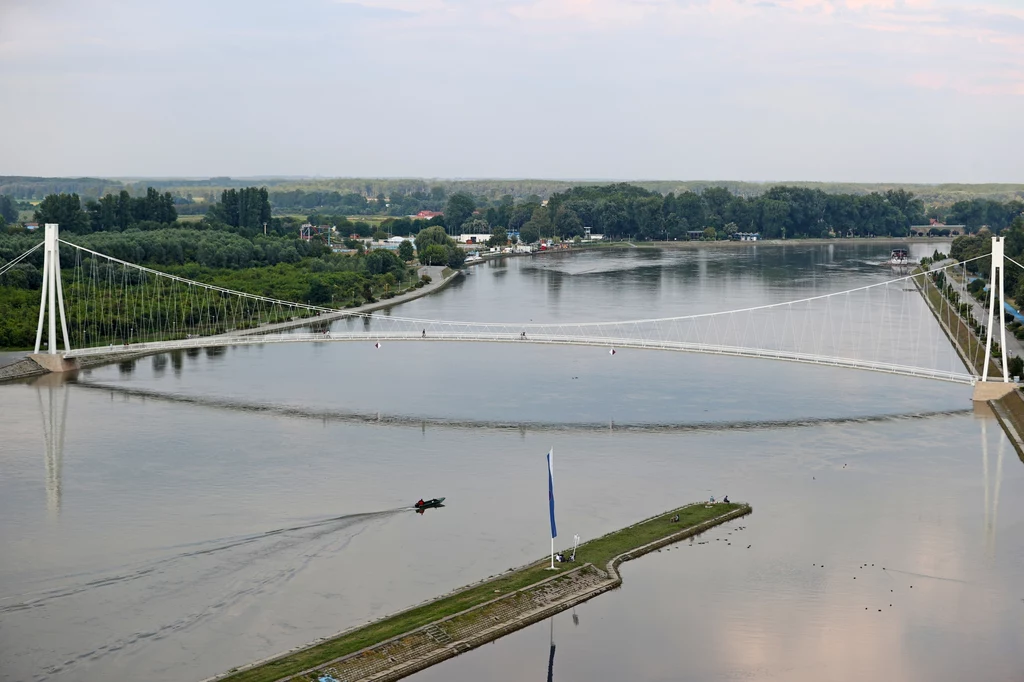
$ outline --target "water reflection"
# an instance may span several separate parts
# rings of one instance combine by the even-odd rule
[[[36,383],[36,394],[43,431],[46,497],[48,510],[51,516],[59,516],[61,511],[63,455],[69,391],[68,385],[50,380],[43,385]]]
[[[154,375],[158,377],[163,376],[164,372],[165,372],[168,360],[166,354],[160,354],[152,356],[152,364]]]
[[[990,558],[994,558],[996,551],[996,533],[1000,490],[1003,476],[1003,463],[1006,438],[999,439],[995,477],[994,481],[990,481],[989,466],[989,454],[987,432],[989,419],[984,419],[981,424],[984,492],[984,532],[986,551]]]
[[[547,673],[547,682],[553,682],[553,675],[556,647],[554,640],[554,616],[549,619],[550,623],[550,638],[549,653]]]

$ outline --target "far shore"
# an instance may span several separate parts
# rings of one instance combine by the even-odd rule
[[[588,243],[575,248],[654,248],[677,249],[724,248],[762,246],[792,246],[809,245],[895,243],[916,244],[934,243],[938,245],[950,242],[956,237],[878,237],[830,238],[768,239],[753,241],[718,240],[714,241],[687,240],[671,241],[621,241]]]

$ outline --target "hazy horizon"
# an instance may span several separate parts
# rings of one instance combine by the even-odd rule
[[[0,175],[119,178],[320,178],[545,179],[556,181],[672,181],[677,178],[729,178],[733,181],[923,184],[1011,184],[1024,181],[1024,143],[1016,119],[1024,104],[1024,6],[1015,0],[773,0],[298,0],[288,4],[227,0],[212,7],[197,0],[159,0],[132,7],[112,0],[7,0],[0,9],[0,86],[10,104],[0,109],[0,127],[5,132]]]
[[[632,184],[653,183],[708,183],[734,183],[772,185],[798,184],[853,185],[915,185],[928,186],[951,185],[1003,185],[1011,187],[1024,187],[1024,180],[1003,182],[976,182],[944,181],[939,182],[876,180],[857,181],[804,179],[795,178],[758,180],[745,180],[734,178],[677,178],[663,177],[609,178],[516,176],[463,176],[361,175],[326,175],[272,174],[246,175],[201,174],[187,175],[105,175],[91,174],[32,176],[24,174],[4,174],[0,177],[32,177],[46,179],[72,179],[83,178],[123,182],[154,181],[179,181],[198,182],[222,179],[251,181],[266,180],[289,181],[373,180],[392,181],[406,180],[429,182],[540,182],[563,183],[628,183]]]

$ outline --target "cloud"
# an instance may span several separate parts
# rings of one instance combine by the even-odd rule
[[[1019,179],[1013,152],[1022,150],[1011,113],[1024,92],[1024,8],[1012,3],[930,0],[294,0],[287,6],[254,0],[156,0],[127,6],[118,0],[7,0],[0,23],[0,89],[28,102],[56,102],[60,106],[0,108],[0,129],[17,132],[0,162],[9,173],[38,172],[59,160],[61,172],[125,174],[264,174],[581,176],[889,179],[901,172],[916,180],[920,168],[966,169],[970,157],[947,166],[949,129],[956,125],[962,148],[984,158],[971,177]],[[111,149],[103,140],[145,140]],[[921,150],[936,150],[931,167]],[[896,147],[906,167],[889,158]],[[933,111],[924,122],[915,111]]]

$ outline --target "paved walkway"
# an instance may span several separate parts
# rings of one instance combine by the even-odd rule
[[[451,271],[447,278],[443,277],[445,266],[421,266],[417,271],[417,276],[428,275],[432,281],[421,288],[387,299],[350,308],[341,309],[337,312],[325,313],[312,317],[297,317],[286,322],[267,324],[250,329],[228,332],[218,336],[239,336],[259,334],[327,323],[356,314],[363,314],[387,308],[431,294],[447,285],[456,277],[460,275],[462,271]]]

